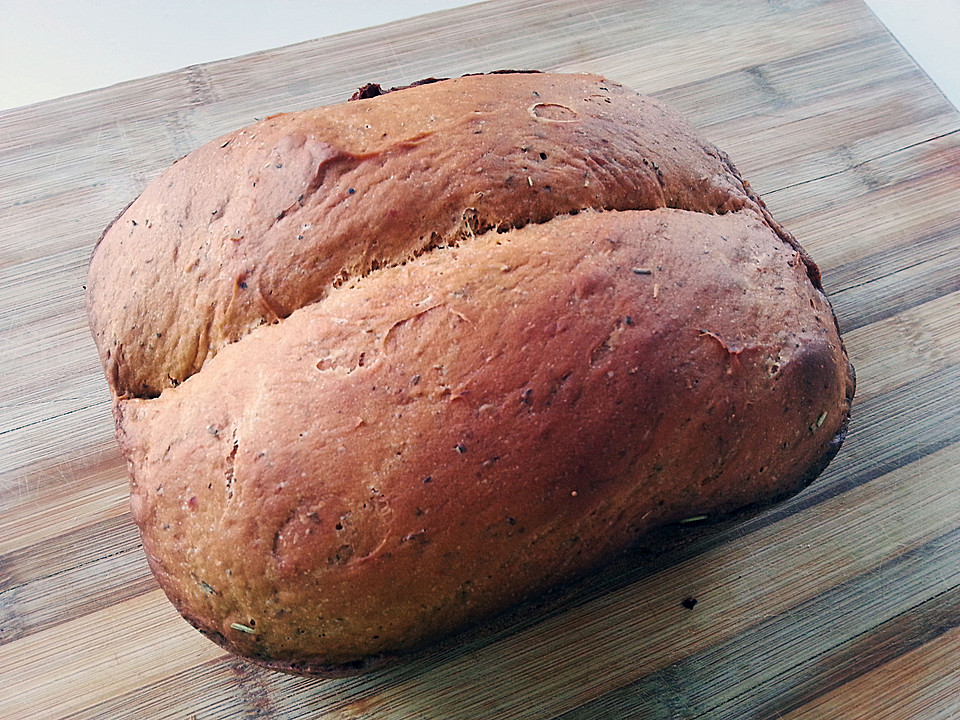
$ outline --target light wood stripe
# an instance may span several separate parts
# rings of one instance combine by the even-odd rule
[[[33,717],[56,717],[121,693],[132,684],[149,684],[181,670],[222,655],[221,651],[183,622],[157,589],[147,594],[105,608],[99,611],[62,624],[9,645],[0,656],[0,677],[5,677],[5,692],[0,701],[0,716],[8,718]],[[104,652],[98,662],[89,662],[88,651],[91,645],[104,648]]]

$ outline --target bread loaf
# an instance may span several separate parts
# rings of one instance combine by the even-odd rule
[[[716,517],[797,491],[822,471],[842,443],[854,389],[853,374],[815,263],[774,219],[725,156],[664,105],[597,76],[502,73],[431,82],[385,93],[369,85],[355,102],[271,117],[200,147],[161,176],[105,230],[91,261],[87,297],[90,320],[113,399],[117,438],[130,466],[132,508],[150,566],[170,599],[189,622],[229,650],[281,671],[330,674],[363,668],[429,645],[601,566],[656,528],[697,516]]]

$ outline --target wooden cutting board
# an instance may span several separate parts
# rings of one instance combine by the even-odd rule
[[[0,718],[76,718],[583,718],[960,718],[960,116],[858,0],[649,2],[584,0],[496,0],[412,20],[175,72],[0,114]],[[778,217],[820,262],[860,379],[850,435],[840,455],[816,484],[792,500],[742,524],[715,529],[657,557],[627,559],[581,588],[567,604],[436,657],[345,680],[302,679],[264,671],[226,655],[181,621],[148,572],[127,508],[125,466],[113,442],[108,396],[82,310],[85,265],[101,229],[165,167],[206,140],[270,114],[342,100],[367,80],[394,86],[432,75],[455,75],[507,67],[598,72],[674,104],[732,157]]]

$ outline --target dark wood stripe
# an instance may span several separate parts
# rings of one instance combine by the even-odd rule
[[[867,573],[726,641],[560,715],[554,720],[590,720],[608,717],[672,717],[741,720],[746,717],[776,718],[901,656],[960,625],[960,566],[954,561],[960,544],[960,530],[954,530]],[[898,587],[898,592],[883,592],[884,587]]]
[[[830,296],[843,333],[848,333],[892,317],[897,314],[960,290],[960,226],[938,233],[941,245],[949,248],[927,259],[904,266],[836,292]]]
[[[33,582],[81,569],[86,566],[114,555],[138,549],[140,545],[139,535],[128,512],[118,516],[102,520],[53,537],[48,541],[28,546],[0,557],[4,574],[0,577],[0,591],[4,592]]]

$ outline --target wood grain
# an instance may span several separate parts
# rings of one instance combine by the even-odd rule
[[[960,116],[858,0],[803,0],[667,3],[595,0],[495,0],[411,20],[211,64],[0,113],[0,687],[0,718],[545,718],[891,718],[960,718],[960,297]],[[454,75],[506,67],[598,72],[674,104],[729,154],[780,219],[819,261],[860,380],[845,448],[819,481],[796,497],[755,517],[691,534],[678,545],[625,557],[534,617],[473,637],[436,655],[366,675],[334,681],[296,678],[265,671],[226,655],[184,623],[153,583],[127,510],[125,465],[113,441],[108,395],[85,319],[82,290],[89,253],[103,227],[169,164],[206,140],[265,115],[342,100],[366,81],[395,85],[434,75]]]

